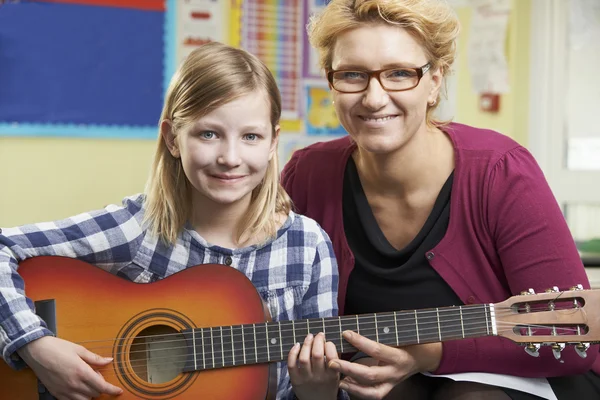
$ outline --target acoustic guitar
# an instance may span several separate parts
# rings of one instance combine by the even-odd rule
[[[348,353],[356,350],[340,336],[344,330],[352,330],[378,342],[393,346],[399,346],[487,336],[501,336],[524,346],[529,353],[536,356],[541,345],[550,345],[557,359],[566,345],[571,345],[583,357],[590,344],[599,341],[600,316],[593,307],[600,302],[600,291],[575,289],[566,291],[551,290],[540,294],[529,293],[514,296],[500,303],[461,306],[314,319],[272,322],[257,291],[245,275],[231,267],[213,264],[196,266],[150,284],[135,284],[84,262],[62,257],[38,257],[23,262],[18,270],[25,280],[27,295],[36,302],[36,311],[59,337],[82,345],[100,355],[113,357],[115,361],[99,370],[107,381],[124,389],[121,400],[146,399],[263,399],[275,396],[275,362],[285,360],[294,343],[301,342],[308,333],[325,332],[326,338],[335,344],[339,353]],[[30,370],[15,371],[0,361],[0,399],[35,400],[52,398]]]

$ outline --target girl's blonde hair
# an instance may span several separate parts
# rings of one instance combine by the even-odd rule
[[[456,54],[456,40],[460,30],[460,25],[454,10],[443,0],[331,0],[322,13],[313,16],[309,22],[308,29],[309,42],[319,51],[320,65],[326,72],[332,69],[332,57],[335,43],[340,34],[352,29],[378,23],[396,26],[403,28],[422,46],[433,70],[440,68],[445,79],[448,75]],[[434,105],[428,107],[426,119],[429,126],[434,123],[432,113],[439,103],[439,97]]]
[[[263,92],[267,94],[271,106],[270,115],[272,129],[272,140],[276,139],[275,127],[279,124],[281,113],[281,96],[275,80],[268,68],[256,57],[246,51],[215,42],[211,42],[196,49],[188,56],[173,76],[167,91],[160,121],[167,120],[171,122],[174,134],[183,127],[193,122],[221,106],[246,94]],[[149,178],[146,186],[145,217],[146,226],[161,239],[167,243],[174,244],[185,223],[192,217],[191,185],[184,172],[180,159],[172,156],[163,138],[159,135],[158,144]],[[288,214],[291,208],[291,200],[279,182],[278,156],[276,151],[268,165],[264,179],[252,192],[250,208],[238,226],[236,234],[238,242],[243,238],[275,236],[278,226],[279,216]]]

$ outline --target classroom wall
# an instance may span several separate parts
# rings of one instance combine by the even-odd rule
[[[456,114],[456,121],[467,124],[496,130],[509,136],[526,146],[528,141],[529,89],[529,78],[530,66],[529,57],[531,20],[531,0],[512,0],[512,11],[508,24],[508,35],[505,52],[509,68],[510,92],[501,96],[500,103],[500,111],[496,113],[488,113],[479,111],[479,95],[473,91],[467,65],[467,47],[472,10],[466,6],[457,10],[463,29],[458,45],[458,84]]]
[[[66,138],[22,138],[0,137],[0,181],[2,185],[0,192],[0,226],[11,226],[39,221],[58,219],[120,201],[124,196],[143,191],[144,186],[155,147],[155,140],[72,139]],[[473,92],[467,68],[466,48],[471,12],[469,8],[459,8],[458,13],[464,29],[459,42],[459,69],[457,76],[456,121],[497,130],[514,138],[522,144],[527,145],[529,55],[531,0],[512,0],[513,10],[509,23],[509,35],[506,48],[510,72],[511,93],[502,95],[500,112],[495,115],[479,111],[478,96]]]

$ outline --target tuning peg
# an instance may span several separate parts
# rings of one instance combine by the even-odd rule
[[[582,284],[577,284],[577,285],[570,288],[571,291],[584,290]]]
[[[576,353],[582,358],[586,358],[587,356],[587,350],[589,349],[590,345],[589,343],[580,343],[575,346]]]
[[[535,293],[534,289],[530,288],[526,291],[523,291],[519,294],[524,295],[535,295]]]
[[[563,343],[556,343],[552,344],[552,351],[555,358],[555,359],[559,360],[561,357],[561,353],[564,349],[565,348],[565,344]]]
[[[525,347],[525,351],[530,355],[534,357],[539,357],[539,354],[540,344],[536,343],[528,343]]]
[[[559,290],[557,286],[552,286],[554,287],[545,290],[546,293],[559,292]]]

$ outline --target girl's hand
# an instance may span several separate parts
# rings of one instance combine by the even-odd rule
[[[331,400],[337,398],[339,382],[339,374],[335,371],[327,367],[326,362],[333,360],[338,360],[338,355],[334,344],[330,342],[326,343],[324,333],[319,333],[314,338],[311,333],[306,337],[303,345],[297,344],[292,348],[288,356],[288,368],[294,392],[299,399],[304,400]]]
[[[339,359],[328,361],[330,368],[347,376],[340,383],[340,388],[355,396],[366,399],[382,399],[398,384],[414,374],[437,369],[441,360],[442,350],[442,343],[435,343],[395,348],[372,341],[354,332],[345,331],[342,337],[356,348],[372,357],[369,363],[353,363]]]
[[[105,394],[116,396],[122,393],[121,389],[105,381],[101,374],[92,368],[105,366],[112,362],[112,358],[106,358],[93,353],[81,346],[55,337],[45,336],[30,343],[17,351],[20,356],[34,372],[50,393],[59,400],[87,400]]]

